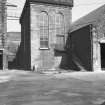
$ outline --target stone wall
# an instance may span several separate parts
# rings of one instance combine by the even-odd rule
[[[31,67],[32,69],[34,65],[37,70],[39,69],[42,70],[54,70],[58,68],[61,61],[62,56],[55,57],[54,54],[54,50],[56,42],[56,34],[54,30],[50,30],[49,28],[49,49],[43,50],[40,49],[40,38],[39,31],[38,22],[37,24],[38,20],[38,16],[40,12],[45,11],[47,12],[50,17],[51,20],[51,17],[57,13],[61,12],[64,16],[65,33],[65,42],[68,34],[68,30],[70,29],[71,19],[71,7],[60,6],[54,5],[47,5],[46,3],[46,5],[31,4],[31,30],[30,28],[31,32]]]
[[[92,36],[93,34],[93,67],[94,71],[101,71],[101,50],[100,45],[101,43],[105,43],[105,15],[103,13],[102,11],[102,13],[98,19],[97,18],[96,22],[93,23],[93,28],[94,28],[93,32]]]
[[[31,66],[31,58],[30,51],[31,53],[30,48],[30,6],[28,5],[24,7],[24,11],[20,20],[21,26],[21,42],[16,54],[16,58],[14,60],[12,64],[12,68],[20,69],[29,70],[31,69],[30,64]]]

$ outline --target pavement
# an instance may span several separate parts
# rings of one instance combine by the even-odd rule
[[[73,72],[51,73],[46,73],[42,74],[34,72],[26,71],[12,70],[10,71],[6,70],[8,71],[0,71],[0,105],[101,105],[105,100],[105,72]]]
[[[105,81],[105,71],[100,71],[96,72],[74,72],[66,73],[56,74],[54,75],[58,78],[69,78],[69,77],[82,80],[85,81]]]

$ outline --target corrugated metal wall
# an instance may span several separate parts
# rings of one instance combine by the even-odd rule
[[[91,71],[92,69],[92,64],[91,57],[92,59],[92,55],[91,51],[92,53],[91,49],[92,50],[91,46],[92,48],[91,42],[92,38],[91,40],[90,25],[87,26],[73,32],[69,35],[71,35],[71,39],[72,43],[71,41],[72,47],[72,56],[75,56],[78,60],[79,62],[86,70]]]

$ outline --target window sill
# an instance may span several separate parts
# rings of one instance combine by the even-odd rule
[[[51,48],[38,48],[41,50],[49,50]]]

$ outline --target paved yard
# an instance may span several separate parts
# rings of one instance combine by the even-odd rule
[[[61,75],[63,74],[59,74],[59,76],[55,75],[46,75],[29,72],[30,73],[26,72],[21,73],[17,72],[19,73],[9,73],[5,74],[1,73],[0,76],[6,78],[0,78],[3,80],[9,80],[0,83],[0,105],[99,105],[105,101],[105,75],[105,74],[101,76],[104,76],[103,80],[102,78],[101,80],[100,78],[93,81],[89,79],[90,77],[92,78],[95,76],[87,76],[87,79],[82,77],[81,78],[76,78],[76,76],[71,75],[64,78],[65,77]],[[95,77],[97,78],[96,75]],[[78,76],[80,77],[80,75]]]

